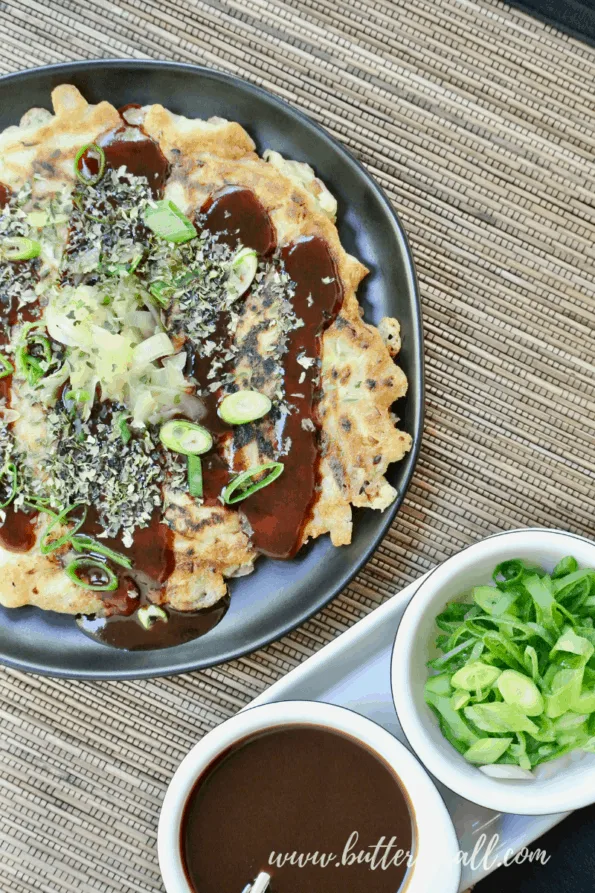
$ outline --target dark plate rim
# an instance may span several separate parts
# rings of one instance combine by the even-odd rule
[[[278,105],[290,116],[306,127],[315,130],[322,139],[328,142],[334,152],[340,154],[359,177],[363,177],[392,221],[401,239],[409,291],[413,297],[416,310],[412,327],[413,351],[419,366],[419,378],[409,386],[418,396],[415,414],[412,449],[407,459],[407,472],[394,503],[383,512],[376,535],[361,557],[347,568],[313,605],[289,622],[278,626],[277,631],[253,640],[245,647],[221,653],[216,659],[175,662],[158,669],[151,668],[100,672],[90,671],[73,671],[50,668],[32,661],[19,661],[0,653],[0,663],[10,668],[49,677],[89,680],[123,680],[160,677],[191,672],[226,663],[255,652],[287,635],[319,612],[344,590],[370,559],[382,541],[403,502],[411,482],[419,456],[424,426],[425,388],[425,374],[422,307],[412,251],[404,228],[386,193],[351,151],[308,115],[275,94],[254,84],[247,79],[209,67],[165,60],[108,58],[108,59],[74,61],[27,69],[0,76],[0,87],[14,80],[25,80],[30,77],[75,74],[116,67],[120,69],[141,69],[145,68],[175,70],[220,81],[232,87],[238,85],[256,96]]]

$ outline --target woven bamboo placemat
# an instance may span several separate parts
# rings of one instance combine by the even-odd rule
[[[77,58],[148,57],[202,63],[241,75],[300,106],[352,149],[389,193],[411,236],[424,302],[428,380],[426,436],[414,483],[391,531],[368,566],[333,604],[298,631],[257,654],[215,669],[178,678],[114,684],[47,680],[10,671],[1,674],[0,779],[1,840],[0,887],[1,893],[96,893],[162,891],[155,850],[158,809],[167,783],[181,758],[197,739],[423,571],[465,545],[495,531],[523,525],[552,525],[592,535],[595,461],[595,386],[593,356],[595,231],[592,90],[595,77],[595,51],[494,0],[274,0],[51,0],[0,1],[1,72]]]

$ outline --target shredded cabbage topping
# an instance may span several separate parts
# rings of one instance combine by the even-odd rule
[[[68,378],[73,390],[85,393],[88,398],[83,403],[82,415],[85,420],[89,417],[99,386],[102,399],[123,405],[131,413],[133,427],[143,427],[149,423],[157,423],[170,415],[189,387],[183,373],[187,354],[176,354],[173,344],[158,322],[144,307],[144,296],[137,280],[132,276],[122,276],[101,285],[64,286],[52,290],[45,313],[47,330],[52,339],[68,348],[64,365],[56,375],[45,380],[39,395],[48,402],[55,401],[57,387]]]

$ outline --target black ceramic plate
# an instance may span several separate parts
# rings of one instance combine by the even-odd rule
[[[400,493],[396,503],[383,513],[367,510],[356,511],[352,545],[338,549],[323,535],[289,563],[260,558],[252,575],[232,582],[231,606],[221,623],[204,637],[175,648],[145,652],[130,652],[112,649],[88,639],[75,625],[74,619],[28,607],[0,612],[0,660],[10,666],[39,673],[84,678],[123,678],[146,677],[188,671],[223,662],[255,650],[291,631],[338,594],[368,559],[388,528],[411,480],[421,437],[423,410],[423,354],[421,314],[413,264],[405,234],[385,195],[356,160],[318,125],[276,97],[244,81],[207,69],[171,63],[124,61],[96,61],[59,65],[0,78],[0,130],[18,122],[23,113],[33,107],[50,107],[50,91],[60,83],[74,83],[92,104],[104,99],[119,107],[129,102],[158,103],[187,116],[205,118],[216,115],[241,123],[256,141],[259,153],[270,146],[291,159],[308,161],[339,201],[339,232],[345,249],[363,261],[372,271],[358,292],[368,321],[378,323],[384,315],[396,316],[401,322],[404,345],[400,360],[409,380],[409,393],[397,406],[404,429],[413,435],[414,447],[404,462],[391,466],[388,477]]]

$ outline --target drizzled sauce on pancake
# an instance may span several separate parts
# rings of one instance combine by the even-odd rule
[[[203,635],[216,625],[227,611],[229,599],[225,598],[211,608],[195,612],[180,612],[167,607],[168,622],[155,622],[147,630],[133,617],[137,609],[151,603],[149,593],[165,584],[176,566],[173,547],[174,533],[162,521],[159,509],[154,513],[148,526],[136,529],[131,548],[125,549],[117,538],[100,540],[107,546],[126,555],[133,563],[135,582],[125,572],[119,574],[119,586],[116,591],[105,594],[104,599],[110,613],[107,617],[79,617],[78,624],[87,634],[109,645],[134,650],[146,650],[179,645]],[[106,168],[117,170],[123,165],[131,174],[146,178],[156,199],[161,197],[169,172],[169,164],[157,144],[151,138],[132,139],[126,137],[133,131],[143,134],[142,127],[130,124],[124,117],[126,110],[141,107],[131,104],[120,110],[124,125],[98,141],[105,153]],[[96,176],[99,162],[91,155],[81,159],[81,167],[87,175]],[[101,530],[97,516],[91,512],[82,530],[96,536]]]
[[[252,541],[257,551],[275,558],[286,559],[293,557],[300,547],[303,530],[309,519],[318,481],[318,460],[317,375],[310,373],[303,377],[304,367],[297,362],[300,355],[318,359],[320,352],[321,335],[338,314],[343,296],[335,265],[325,241],[317,236],[301,240],[281,250],[281,259],[295,287],[293,302],[296,315],[305,324],[290,333],[286,352],[283,359],[285,393],[299,411],[287,414],[283,420],[283,436],[291,441],[290,453],[282,457],[284,472],[274,484],[262,489],[241,503],[239,508],[249,521],[253,531]],[[253,193],[246,188],[226,188],[210,199],[201,210],[208,228],[233,247],[239,244],[254,248],[263,257],[269,256],[275,249],[274,229],[266,211]],[[222,490],[234,476],[217,450],[203,459],[206,504],[218,504]],[[216,413],[220,395],[216,393],[204,396],[207,409],[204,424],[224,442],[227,435],[237,435],[237,430],[221,421]],[[197,362],[194,373],[206,391],[208,366]],[[313,426],[303,427],[303,420],[310,420]],[[250,302],[249,294],[241,299]]]
[[[284,267],[294,285],[293,305],[296,316],[305,324],[291,331],[283,358],[283,385],[288,400],[297,410],[275,416],[275,424],[291,447],[281,458],[285,470],[279,479],[234,507],[244,514],[253,531],[252,544],[262,553],[283,560],[294,556],[302,543],[303,531],[311,515],[319,481],[320,427],[317,412],[321,336],[340,310],[343,294],[336,267],[326,242],[320,237],[305,238],[278,250],[273,222],[255,194],[245,187],[228,186],[215,193],[197,212],[201,215],[202,225],[230,247],[243,246],[255,249],[261,259]],[[79,623],[85,631],[104,642],[129,649],[167,647],[200,636],[219,621],[227,609],[228,600],[220,601],[214,608],[194,613],[180,613],[168,608],[169,623],[158,622],[145,631],[132,614],[139,605],[148,603],[148,593],[163,586],[174,569],[173,532],[162,522],[160,512],[155,512],[148,527],[136,530],[131,548],[126,550],[117,539],[100,541],[132,559],[135,581],[126,570],[118,569],[120,585],[116,592],[103,594],[111,615],[102,619],[80,618]],[[237,443],[259,435],[258,422],[242,426],[228,426],[216,413],[222,393],[209,393],[207,376],[211,363],[197,352],[189,358],[187,373],[195,377],[203,395],[206,413],[202,422],[215,437],[215,448],[202,458],[205,505],[221,505],[221,492],[240,469],[228,468],[223,447],[230,438]],[[132,105],[121,108],[122,126],[97,140],[105,154],[106,169],[118,170],[122,165],[133,175],[146,177],[155,198],[160,198],[171,169],[158,144],[124,116],[128,110],[140,107]],[[0,530],[0,541],[6,548],[26,551],[34,545],[34,516],[8,509],[6,523]],[[78,166],[87,178],[98,175],[99,159],[91,152],[82,155]],[[228,314],[222,313],[213,339],[223,344],[227,337]],[[82,531],[96,536],[102,529],[91,510]],[[304,367],[297,361],[300,355],[315,359],[317,364],[304,375]],[[0,184],[0,207],[10,199],[10,190]],[[0,381],[0,390],[10,399],[10,377]],[[250,292],[240,300],[250,301]]]

